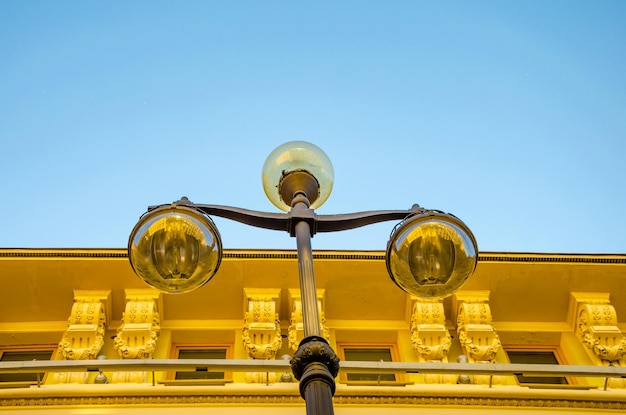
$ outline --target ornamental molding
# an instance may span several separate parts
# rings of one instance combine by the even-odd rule
[[[411,334],[411,342],[420,362],[448,362],[447,356],[451,345],[451,336],[448,331],[445,324],[445,316],[443,303],[443,299],[424,299],[413,297],[412,300],[414,303],[412,310],[410,326]]]
[[[626,264],[626,255],[610,254],[549,254],[494,252],[481,252],[478,256],[478,262],[565,263],[608,264]],[[8,248],[0,250],[0,258],[83,258],[124,259],[128,258],[127,249],[30,249]],[[240,250],[233,249],[224,251],[223,259],[292,259],[297,260],[297,252],[290,250],[275,251],[259,250]],[[313,253],[313,259],[369,260],[376,261],[385,261],[385,252],[331,251],[324,251],[318,250]]]
[[[74,301],[65,331],[58,345],[57,357],[61,360],[89,360],[96,359],[104,343],[105,328],[108,320],[107,315],[111,308],[111,291],[96,291],[74,290]],[[87,373],[59,372],[54,375],[54,383],[85,383],[87,379]]]
[[[409,405],[438,407],[442,406],[463,407],[515,407],[519,409],[543,409],[552,408],[557,409],[622,411],[626,410],[626,400],[622,397],[618,398],[614,395],[601,399],[586,398],[533,396],[526,398],[517,396],[513,397],[501,396],[468,396],[467,390],[449,396],[425,396],[421,394],[413,394],[406,396],[385,393],[369,394],[343,394],[339,392],[332,398],[336,406],[371,405],[386,407]],[[302,399],[294,390],[294,394],[259,395],[248,393],[232,394],[212,393],[210,386],[205,393],[147,394],[142,395],[82,396],[57,396],[17,397],[13,396],[0,399],[0,407],[7,408],[47,407],[106,406],[136,406],[157,405],[161,406],[200,405],[233,405],[250,404],[267,406],[278,405],[305,405]]]
[[[492,324],[492,317],[489,302],[490,291],[468,291],[466,292],[458,292],[455,296],[455,300],[457,312],[457,332],[459,336],[459,340],[466,354],[470,363],[495,363],[496,354],[501,349],[501,345],[498,334]]]
[[[289,289],[290,325],[288,331],[288,345],[290,350],[294,352],[297,351],[300,343],[304,337],[304,331],[301,294],[300,289]],[[325,289],[317,289],[317,304],[320,321],[320,332],[322,337],[328,341],[330,341],[330,331],[326,325],[325,315],[324,311],[325,307]]]
[[[64,360],[85,360],[96,359],[99,352],[104,343],[104,335],[107,318],[107,312],[110,308],[111,299],[110,295],[110,291],[88,291],[76,290],[74,293],[74,301],[68,321],[67,327],[58,346],[58,355]]]
[[[126,305],[122,317],[122,322],[114,339],[114,348],[122,359],[151,359],[153,355],[160,332],[160,318],[158,305],[160,301],[161,294],[155,290],[149,289],[141,290],[125,289]],[[145,372],[115,372],[113,376],[113,383],[142,383],[146,381]]]
[[[595,364],[602,366],[626,366],[624,355],[626,348],[626,337],[618,327],[618,322],[616,310],[610,303],[610,293],[594,293],[572,292],[570,298],[569,314],[568,319],[573,322],[576,337],[582,343]],[[608,386],[615,388],[626,388],[626,382],[622,379],[608,379]]]
[[[281,330],[278,311],[280,310],[280,289],[264,289],[244,288],[244,320],[242,332],[243,347],[251,359],[274,359],[277,352],[282,346]],[[245,379],[247,383],[274,383],[276,379],[276,373],[247,372]]]
[[[443,299],[426,299],[415,297],[411,297],[411,302],[413,303],[410,324],[411,341],[413,348],[417,353],[418,361],[423,362],[448,362],[448,353],[452,344],[451,340],[451,336],[446,326],[446,320],[443,303]],[[436,374],[422,374],[424,383],[429,384],[456,383],[458,377],[454,375]]]
[[[280,309],[280,289],[256,289],[244,288],[244,294],[245,298],[244,305],[245,309],[244,314],[244,322],[242,336],[244,348],[250,357],[254,359],[273,359],[282,345],[281,331],[278,312]]]
[[[135,290],[125,289],[126,299],[126,305],[122,317],[122,322],[117,331],[117,334],[114,340],[114,348],[122,359],[150,359],[155,349],[157,340],[160,333],[160,318],[158,308],[158,303],[161,294],[153,290]]]

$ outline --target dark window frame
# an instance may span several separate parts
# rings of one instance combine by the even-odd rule
[[[340,382],[350,385],[359,385],[368,386],[372,385],[391,386],[402,386],[407,384],[404,379],[404,375],[399,373],[393,374],[344,373],[343,370],[340,374]],[[349,359],[346,358],[346,350],[351,351],[361,351],[374,350],[384,351],[389,354],[390,362],[400,362],[398,349],[396,343],[371,343],[343,342],[337,344],[338,353],[341,360],[350,361],[375,361],[377,360]]]
[[[170,372],[166,377],[165,384],[188,384],[192,385],[201,384],[212,384],[221,385],[232,382],[232,372],[210,372],[201,369],[194,372]],[[182,343],[173,345],[171,351],[171,357],[174,359],[185,359],[180,357],[181,352],[192,352],[213,351],[224,352],[224,359],[232,359],[233,351],[233,344],[221,344],[214,343],[208,344],[204,343],[200,344],[195,343],[191,344]],[[212,359],[217,357],[210,357],[210,352],[207,357],[188,357],[190,358],[205,359],[203,358]]]
[[[9,346],[0,348],[0,362],[17,361],[30,361],[37,360],[44,361],[55,360],[58,345],[38,345],[34,346]],[[44,383],[48,374],[43,372],[41,373],[12,373],[0,374],[0,385],[6,386],[14,384],[15,386],[26,385],[32,385]],[[50,356],[44,359],[32,359],[33,355],[39,355],[41,358],[43,354]],[[6,359],[7,355],[12,355],[16,357],[21,355],[25,358],[20,359],[14,358]]]
[[[509,363],[516,364],[553,364],[560,365],[565,364],[562,356],[558,347],[508,347],[503,347]],[[525,376],[522,374],[515,374],[517,384],[521,386],[543,385],[566,386],[576,384],[572,380],[564,376]]]

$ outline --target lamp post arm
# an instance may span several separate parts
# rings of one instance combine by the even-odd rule
[[[403,220],[409,215],[427,212],[417,204],[408,210],[392,210],[370,211],[352,213],[348,214],[326,215],[317,215],[316,220],[316,232],[330,232],[348,230],[369,225],[386,221],[397,220]]]
[[[346,214],[324,215],[316,215],[313,210],[304,207],[301,212],[293,211],[289,213],[279,213],[265,212],[229,206],[191,203],[184,198],[176,203],[185,206],[192,207],[210,216],[217,216],[255,227],[289,232],[295,237],[293,226],[300,220],[307,220],[311,226],[311,235],[320,232],[330,232],[348,230],[386,221],[397,220],[402,220],[411,215],[427,211],[416,204],[409,210],[386,210],[358,212]],[[149,211],[157,207],[151,206]]]
[[[288,231],[289,215],[285,213],[274,213],[257,211],[235,207],[215,205],[199,204],[193,204],[192,206],[206,214],[224,218],[248,225],[273,230]]]

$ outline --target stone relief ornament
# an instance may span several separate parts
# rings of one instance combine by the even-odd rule
[[[465,350],[470,362],[495,362],[496,355],[501,348],[501,344],[498,336],[492,324],[492,319],[489,305],[485,302],[470,303],[465,302],[460,306],[457,318],[457,330],[459,337],[459,341]]]
[[[104,343],[104,338],[106,322],[106,305],[110,295],[110,291],[103,292],[95,291],[76,291],[74,295],[74,301],[68,321],[68,325],[58,345],[57,357],[66,360],[87,360],[96,359]],[[86,373],[59,372],[55,374],[55,383],[85,383],[88,377]]]
[[[122,359],[148,359],[152,357],[160,331],[160,319],[154,298],[150,297],[134,297],[127,300],[125,311],[123,314],[122,323],[117,332],[114,342],[114,347]]]
[[[126,290],[126,305],[121,324],[114,339],[114,348],[122,359],[151,359],[153,355],[160,332],[160,319],[157,304],[160,294],[152,290],[148,291],[140,290]],[[145,381],[145,372],[115,372],[112,383],[126,383],[130,382],[141,383]]]
[[[624,355],[626,348],[626,338],[619,328],[616,310],[610,302],[610,293],[578,292],[572,292],[570,296],[570,321],[573,321],[575,333],[580,342],[584,345],[589,355],[596,365],[605,366],[626,366]],[[615,389],[626,389],[626,379],[616,378],[608,378],[605,386]]]
[[[245,289],[247,307],[245,314],[242,335],[243,346],[251,359],[274,359],[282,344],[281,330],[279,318],[277,311],[279,307],[277,303],[280,296],[280,289]],[[246,382],[251,383],[272,383],[276,381],[276,374],[250,372],[246,374]]]
[[[445,317],[442,299],[432,300],[417,299],[413,308],[413,312],[411,316],[411,339],[413,347],[421,361],[447,361],[447,357],[451,344],[451,337],[445,326]]]
[[[489,291],[475,291],[477,292],[462,293],[456,297],[461,299],[457,315],[457,331],[460,343],[468,360],[469,363],[495,363],[497,354],[501,349],[501,343],[498,335],[492,324],[492,317],[490,307],[488,303],[489,299]],[[500,384],[505,382],[505,376],[478,376],[473,376],[474,383],[479,384]]]
[[[615,309],[611,304],[582,304],[579,308],[578,317],[576,327],[577,336],[586,347],[590,349],[602,360],[610,362],[614,362],[623,359],[626,346],[626,338],[617,326],[617,317]]]
[[[414,349],[420,362],[448,362],[448,353],[452,343],[450,334],[445,325],[445,316],[442,299],[430,299],[414,298],[414,304],[411,316],[411,341]],[[456,383],[456,376],[452,375],[432,374],[423,374],[424,383]]]
[[[249,356],[255,359],[270,359],[274,358],[278,350],[282,346],[281,329],[278,314],[276,311],[276,303],[274,299],[270,297],[256,296],[248,299],[248,311],[246,312],[242,334],[244,348],[248,352]]]

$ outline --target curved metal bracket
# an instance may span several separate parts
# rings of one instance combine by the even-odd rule
[[[212,215],[228,219],[248,225],[267,229],[283,231],[289,231],[289,214],[285,213],[274,213],[257,211],[234,207],[217,205],[193,204],[192,206],[208,215]]]
[[[427,211],[416,204],[409,210],[392,210],[370,211],[360,212],[347,214],[327,215],[321,215],[317,217],[317,232],[332,232],[352,229],[386,221],[397,220],[402,220],[409,216],[426,212]]]
[[[318,232],[332,232],[352,229],[386,221],[397,220],[402,220],[411,215],[423,213],[427,211],[416,204],[407,210],[390,210],[368,211],[345,214],[327,215],[316,215],[313,209],[307,208],[298,204],[287,213],[275,213],[258,211],[229,206],[202,204],[194,204],[184,197],[179,201],[173,203],[194,208],[206,214],[224,218],[255,227],[289,232],[291,236],[295,236],[295,225],[302,220],[309,223],[312,235]],[[149,206],[148,211],[152,210],[160,206]]]

